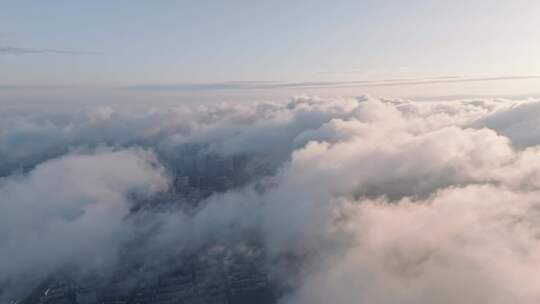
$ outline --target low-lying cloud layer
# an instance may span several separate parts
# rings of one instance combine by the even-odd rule
[[[0,229],[0,280],[9,294],[17,294],[24,284],[68,263],[82,269],[113,267],[117,253],[143,233],[153,235],[140,251],[143,256],[178,250],[193,250],[210,242],[256,238],[265,250],[273,277],[289,287],[279,300],[283,303],[537,303],[540,299],[540,283],[534,270],[540,266],[539,225],[540,198],[540,101],[472,100],[445,102],[416,102],[404,100],[382,100],[368,97],[328,99],[300,97],[287,102],[263,103],[227,103],[199,106],[100,107],[49,113],[10,108],[0,116]],[[133,197],[151,197],[160,193],[172,182],[169,168],[195,145],[198,153],[228,156],[245,154],[256,155],[272,170],[226,192],[209,196],[193,210],[169,208],[132,214]],[[293,272],[280,262],[284,256],[297,258],[300,262]]]

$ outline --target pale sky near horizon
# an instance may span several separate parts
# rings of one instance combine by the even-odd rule
[[[218,99],[239,97],[260,99],[298,94],[351,95],[367,93],[384,96],[508,95],[540,94],[540,5],[540,0],[494,0],[342,1],[299,0],[295,1],[100,1],[8,1],[0,0],[0,101],[46,98],[82,99],[150,96]]]

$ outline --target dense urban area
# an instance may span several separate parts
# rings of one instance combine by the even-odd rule
[[[11,300],[11,304],[150,304],[187,303],[229,304],[252,303],[274,303],[276,298],[275,289],[269,277],[264,252],[255,240],[241,240],[223,243],[206,243],[196,250],[181,248],[176,252],[170,252],[158,257],[137,255],[137,246],[144,246],[144,238],[149,236],[142,236],[139,243],[130,244],[120,253],[119,262],[114,269],[108,269],[103,273],[96,272],[82,273],[69,265],[51,274],[24,298]],[[171,184],[166,190],[148,198],[133,197],[132,213],[150,212],[164,208],[180,208],[186,210],[194,210],[202,200],[214,194],[232,189],[254,181],[272,173],[268,160],[259,155],[238,155],[226,157],[200,152],[200,147],[190,146],[183,151],[183,157],[163,160],[168,165],[167,169],[171,178]]]

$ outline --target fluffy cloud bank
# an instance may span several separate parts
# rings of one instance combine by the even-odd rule
[[[273,277],[289,286],[280,300],[284,303],[537,303],[540,298],[540,285],[533,270],[540,266],[539,223],[540,151],[537,126],[540,108],[536,100],[471,100],[447,102],[420,102],[376,99],[367,97],[335,99],[303,97],[284,103],[227,103],[197,106],[145,107],[140,109],[117,107],[93,108],[58,114],[17,111],[2,119],[0,137],[1,170],[5,177],[0,186],[0,237],[2,280],[19,277],[40,267],[44,273],[66,263],[99,265],[105,257],[111,258],[144,227],[152,226],[157,232],[142,254],[194,248],[209,242],[257,237],[265,250]],[[244,154],[260,155],[272,170],[228,191],[208,197],[193,210],[167,209],[137,217],[132,214],[130,194],[153,196],[170,182],[166,168],[179,161],[187,146],[197,146],[197,153],[226,156]],[[297,260],[295,272],[282,262],[292,256]],[[36,247],[48,249],[41,253],[28,249]]]
[[[538,298],[538,277],[533,270],[539,264],[538,227],[538,192],[523,194],[491,186],[468,186],[464,188],[453,188],[442,190],[423,202],[404,199],[394,203],[383,201],[365,201],[354,203],[345,203],[347,221],[345,229],[352,237],[344,251],[326,258],[308,275],[298,291],[285,302],[292,303],[380,303],[476,303],[480,302],[501,303],[535,303]]]
[[[164,188],[167,184],[162,170],[151,153],[141,150],[132,149],[120,151],[101,150],[88,154],[71,153],[56,159],[43,162],[25,176],[12,176],[3,180],[0,185],[0,266],[0,282],[11,282],[12,288],[24,288],[25,279],[42,279],[52,271],[67,264],[84,265],[88,267],[98,267],[112,265],[119,249],[133,234],[133,227],[125,221],[131,207],[128,200],[130,192],[152,193]]]

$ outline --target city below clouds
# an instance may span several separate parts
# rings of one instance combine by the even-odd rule
[[[186,1],[5,1],[0,8],[0,304],[311,304],[540,304],[540,118],[540,0],[372,1],[368,0]]]
[[[171,273],[171,268],[191,272],[180,258],[198,254],[194,275],[199,280],[216,265],[224,268],[212,277],[220,287],[211,293],[226,303],[237,301],[235,295],[257,295],[267,303],[434,303],[536,303],[539,291],[534,269],[538,267],[538,177],[540,101],[536,100],[475,99],[425,103],[396,99],[383,100],[364,96],[353,98],[298,97],[285,102],[234,102],[197,105],[95,106],[38,112],[24,107],[5,109],[0,113],[0,172],[2,179],[0,186],[0,279],[3,299],[26,299],[35,291],[45,299],[67,295],[103,298],[143,297],[147,289],[161,297],[184,297],[194,283],[199,292],[188,296],[197,299],[211,290],[205,284]],[[237,260],[254,259],[250,275]],[[186,284],[151,283],[152,276],[163,283],[167,277]],[[130,279],[117,286],[117,278],[127,272]],[[43,286],[50,275],[59,280]],[[70,283],[87,289],[70,289]],[[165,288],[176,290],[173,295],[164,292]]]

